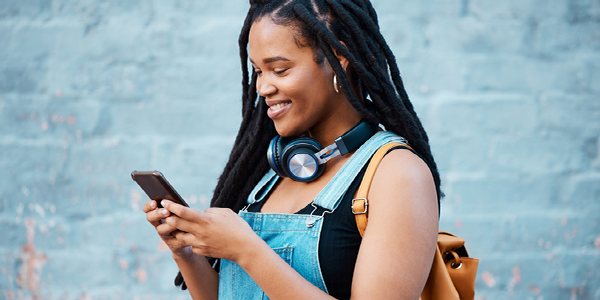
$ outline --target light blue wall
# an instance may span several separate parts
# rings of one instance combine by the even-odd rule
[[[195,208],[204,209],[230,150],[240,119],[241,76],[237,51],[237,36],[248,6],[247,1],[181,1],[1,0],[0,5],[0,299],[188,299],[186,292],[178,292],[171,284],[177,269],[139,208],[146,198],[128,175],[132,170],[159,169]],[[592,0],[510,1],[473,0],[419,1],[374,0],[383,32],[397,57],[408,91],[426,127],[442,175],[445,198],[442,209],[441,227],[465,237],[470,254],[481,259],[477,283],[477,299],[600,299],[600,2]]]

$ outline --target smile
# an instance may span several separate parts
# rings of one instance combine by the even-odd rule
[[[276,110],[284,107],[288,104],[284,103],[280,103],[270,107],[271,109]]]
[[[272,103],[266,102],[269,107],[267,113],[269,117],[269,118],[273,119],[278,117],[282,114],[289,108],[292,103],[291,101],[287,101],[279,102],[275,103],[271,104]]]

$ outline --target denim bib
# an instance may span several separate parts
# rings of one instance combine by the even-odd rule
[[[327,293],[320,267],[318,251],[323,219],[327,212],[332,212],[336,209],[348,188],[361,169],[381,146],[391,142],[405,142],[404,139],[390,132],[380,131],[363,144],[348,160],[316,197],[311,204],[316,212],[317,206],[325,208],[325,213],[320,215],[265,213],[248,212],[245,207],[238,214],[248,223],[255,233],[259,236],[285,261],[307,280]],[[221,258],[219,277],[219,299],[269,299],[247,273],[237,263]],[[264,200],[279,178],[271,169],[263,177],[255,187],[248,197],[248,204],[254,204]]]

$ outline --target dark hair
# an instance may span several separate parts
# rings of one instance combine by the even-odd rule
[[[239,43],[243,80],[242,111],[243,119],[229,160],[218,182],[210,206],[230,208],[237,212],[243,207],[250,192],[269,168],[266,156],[267,147],[271,139],[277,134],[272,121],[266,116],[267,107],[263,98],[258,96],[256,88],[256,75],[254,71],[249,72],[248,53],[247,49],[249,32],[253,23],[263,17],[269,17],[278,24],[295,26],[306,43],[315,50],[318,63],[318,53],[322,53],[330,64],[340,80],[341,88],[351,104],[370,123],[383,125],[386,129],[406,138],[411,146],[425,159],[433,174],[439,201],[440,195],[440,177],[428,143],[428,138],[415,112],[406,92],[393,54],[380,32],[376,14],[369,0],[278,0],[266,1],[250,0],[251,5],[239,37]],[[352,91],[350,83],[333,51],[333,49],[350,61],[350,66],[357,76],[366,100],[362,103]]]
[[[440,191],[440,177],[430,149],[427,135],[406,93],[394,55],[380,32],[376,13],[369,0],[250,0],[251,5],[239,37],[239,44],[243,78],[242,113],[243,119],[230,156],[216,187],[211,203],[212,207],[225,207],[237,212],[245,206],[248,195],[269,168],[266,155],[269,142],[277,133],[273,123],[267,116],[267,107],[263,97],[259,97],[256,88],[257,76],[253,69],[249,74],[247,49],[250,29],[253,23],[263,17],[269,17],[277,24],[294,26],[299,34],[295,41],[301,46],[308,45],[315,51],[315,61],[319,62],[324,55],[338,77],[343,92],[353,107],[371,124],[381,124],[388,130],[406,138],[413,149],[425,160],[432,172],[438,197],[438,206],[442,195]],[[358,84],[365,99],[358,99],[352,90],[350,82],[338,60],[334,54],[334,50],[349,60],[349,66],[359,79]]]

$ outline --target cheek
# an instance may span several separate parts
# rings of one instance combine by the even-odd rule
[[[310,78],[310,76],[305,76],[305,74],[297,73],[284,78],[283,77],[280,83],[279,88],[281,91],[293,100],[304,100],[309,97],[314,88],[315,81]]]
[[[333,87],[332,78],[329,80],[326,72],[320,69],[308,69],[297,76],[291,77],[286,87],[290,97],[293,94],[302,98],[326,97],[330,87]]]

